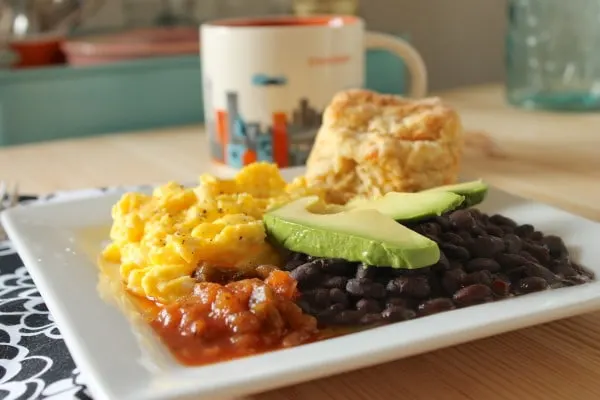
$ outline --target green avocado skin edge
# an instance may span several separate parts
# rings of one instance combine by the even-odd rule
[[[463,204],[465,197],[456,193],[443,191],[430,192],[404,193],[391,192],[378,199],[370,200],[351,201],[347,206],[350,209],[374,209],[392,218],[397,221],[406,222],[411,222],[442,215],[443,213],[457,209]]]
[[[465,197],[464,198],[463,207],[470,207],[482,203],[486,198],[488,191],[488,185],[480,180],[466,182],[455,184],[440,186],[425,190],[417,193],[422,193],[442,191],[451,192]]]
[[[354,262],[362,262],[370,266],[379,266],[408,269],[416,269],[432,265],[438,262],[440,257],[440,251],[437,243],[428,239],[423,241],[423,245],[418,247],[401,249],[379,241],[371,240],[345,233],[328,231],[324,232],[319,228],[314,228],[285,220],[266,214],[263,218],[268,236],[274,241],[289,250],[303,253],[316,257],[339,258]],[[310,241],[310,246],[306,245]]]

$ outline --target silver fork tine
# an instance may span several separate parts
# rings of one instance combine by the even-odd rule
[[[4,181],[0,181],[0,212],[4,210],[6,208],[5,205],[5,199],[7,190],[7,186],[5,182]],[[4,230],[0,224],[0,241],[3,241],[7,239],[7,236]]]
[[[6,189],[7,187],[5,182],[4,181],[0,181],[0,210],[1,212],[4,208],[4,204],[6,195]]]
[[[19,187],[17,183],[15,183],[9,200],[9,207],[13,207],[16,206],[19,200]]]

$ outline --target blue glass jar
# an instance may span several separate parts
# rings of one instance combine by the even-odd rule
[[[590,110],[600,110],[600,0],[508,0],[508,30],[506,40],[506,91],[508,102],[519,107],[544,109],[581,111]]]

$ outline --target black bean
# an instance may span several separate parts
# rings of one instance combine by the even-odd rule
[[[528,252],[524,250],[523,250],[518,254],[525,258],[529,262],[537,263],[538,262],[537,258],[536,258]]]
[[[572,277],[566,278],[562,281],[563,285],[565,284],[574,285],[578,285],[590,282],[592,278],[582,275],[577,275]],[[559,287],[561,286],[556,283],[551,286],[554,288]]]
[[[326,288],[332,288],[345,289],[348,280],[349,279],[343,276],[328,276],[330,277],[327,277],[322,281],[321,285]]]
[[[484,228],[480,226],[476,226],[476,227],[471,230],[473,231],[471,231],[474,237],[488,237],[489,235],[485,230]]]
[[[440,243],[439,246],[440,248],[449,259],[455,259],[465,261],[470,258],[470,253],[466,248],[457,246],[452,244],[444,243]]]
[[[422,268],[410,269],[392,268],[393,272],[392,276],[396,277],[407,276],[426,276],[430,274],[432,270],[431,267],[424,267]]]
[[[408,304],[406,300],[402,298],[396,297],[389,297],[386,301],[385,303],[387,308],[394,306],[398,306],[406,308],[408,307]]]
[[[435,314],[441,312],[448,311],[456,308],[452,300],[448,298],[435,298],[422,303],[418,307],[418,311],[419,315],[423,316]]]
[[[467,274],[463,281],[463,285],[467,286],[474,284],[484,284],[488,286],[492,284],[493,278],[492,273],[487,270],[480,270]]]
[[[321,259],[321,269],[326,272],[337,275],[343,275],[351,273],[356,268],[356,264],[340,259]]]
[[[520,267],[513,268],[507,271],[506,273],[508,278],[513,284],[522,278],[527,276],[526,270],[524,266],[518,266]]]
[[[544,265],[550,262],[551,259],[549,249],[543,244],[537,244],[525,243],[525,251],[532,255],[537,261]]]
[[[303,312],[309,314],[313,314],[313,310],[307,299],[301,298],[296,301],[296,304],[301,308]]]
[[[301,265],[289,273],[298,283],[299,287],[306,287],[319,280],[323,276],[318,266],[315,265],[311,262]]]
[[[567,254],[568,251],[563,241],[560,237],[553,235],[546,235],[541,241],[549,248],[550,254],[554,257],[560,257]]]
[[[480,217],[475,216],[475,215],[473,212],[474,217],[480,224],[481,225],[486,226],[491,225],[495,225],[492,223],[490,223],[489,219],[489,215],[484,213],[479,212]]]
[[[439,237],[435,235],[429,234],[424,234],[422,235],[433,241],[437,243],[439,243],[441,241]]]
[[[446,231],[450,229],[451,225],[449,219],[443,216],[438,216],[434,217],[435,224],[436,222],[440,228],[441,231]]]
[[[490,287],[492,290],[493,294],[499,297],[506,297],[510,294],[511,284],[509,280],[498,277],[492,281]]]
[[[475,257],[486,258],[491,258],[503,251],[505,247],[504,242],[502,239],[492,236],[488,236],[484,237],[479,237],[474,239],[473,243],[470,247],[471,254]]]
[[[542,232],[538,231],[534,231],[529,237],[530,240],[536,241],[540,241],[542,240],[544,236]]]
[[[309,261],[305,264],[309,264],[313,267],[317,268],[319,271],[324,272],[323,266],[324,264],[328,263],[329,259],[318,258],[309,256]]]
[[[492,225],[489,225],[484,228],[486,232],[487,233],[496,237],[502,237],[504,236],[504,232],[500,227]]]
[[[360,279],[364,278],[373,279],[375,276],[377,267],[370,267],[361,264],[357,267],[355,275],[355,278]]]
[[[341,304],[345,306],[343,307],[348,307],[349,303],[348,295],[342,290],[338,288],[334,288],[329,290],[329,297],[331,302],[337,304]]]
[[[548,282],[544,279],[540,277],[536,276],[529,276],[531,277],[526,277],[520,280],[518,284],[518,288],[519,292],[524,293],[528,293],[540,291],[545,290],[549,288]]]
[[[449,243],[457,246],[462,247],[466,244],[465,243],[461,236],[455,233],[451,232],[446,232],[440,235],[440,240],[445,243]]]
[[[497,260],[503,269],[509,269],[516,268],[525,264],[529,261],[528,259],[519,254],[500,254],[495,256],[496,262]]]
[[[544,278],[547,282],[551,284],[554,282],[558,281],[558,277],[549,269],[537,263],[530,262],[524,265],[526,275],[532,277],[539,277]]]
[[[472,214],[469,210],[465,209],[461,209],[453,212],[448,216],[448,220],[449,220],[452,227],[459,230],[469,230],[473,229],[476,225],[476,221]]]
[[[442,280],[442,285],[447,294],[452,295],[462,287],[466,275],[464,271],[460,269],[454,269],[456,270],[451,270],[445,273]]]
[[[308,261],[308,257],[306,254],[300,253],[293,253],[291,260],[296,261],[301,261],[304,263]]]
[[[382,283],[385,286],[386,283],[391,279],[396,276],[396,272],[399,268],[383,267],[371,267],[376,271],[373,280],[376,282]]]
[[[456,232],[463,240],[464,243],[469,243],[473,241],[473,239],[471,235],[470,235],[468,231],[463,231],[465,230]]]
[[[552,266],[552,271],[557,275],[560,277],[565,278],[569,278],[578,275],[577,271],[568,263],[564,263],[560,262]]]
[[[432,266],[432,270],[437,271],[444,271],[448,270],[452,267],[451,266],[449,261],[443,252],[440,252],[440,257],[437,263]]]
[[[571,265],[578,273],[579,274],[590,278],[594,278],[595,276],[594,272],[585,268],[582,266],[578,264],[573,262]]]
[[[358,323],[360,319],[364,316],[364,312],[356,310],[344,310],[339,313],[333,317],[333,323],[341,325],[354,325]]]
[[[402,276],[389,281],[389,282],[386,288],[388,292],[394,295],[409,296],[411,297],[422,298],[429,296],[431,289],[427,277],[423,276]]]
[[[292,259],[285,264],[282,269],[286,271],[291,271],[295,269],[299,266],[304,264],[306,262],[301,260],[296,260]]]
[[[514,233],[523,238],[528,238],[535,231],[533,226],[529,224],[525,224],[523,225],[517,226],[514,231]]]
[[[475,208],[469,208],[468,210],[476,221],[484,221],[482,220],[488,221],[489,217],[488,215],[483,212],[479,209]]]
[[[441,274],[434,274],[432,273],[428,278],[430,289],[430,293],[428,297],[432,297],[432,298],[444,296],[445,292],[443,287],[442,286],[441,278]]]
[[[321,288],[314,290],[313,300],[313,304],[322,309],[327,307],[329,306],[331,302],[330,297],[329,290]]]
[[[379,313],[373,313],[371,314],[367,314],[361,317],[362,318],[358,321],[362,325],[371,325],[381,323],[383,320],[383,316]]]
[[[434,236],[439,236],[442,232],[442,230],[439,224],[434,222],[426,222],[419,225],[420,231],[420,233],[433,235]]]
[[[348,308],[348,307],[341,303],[336,303],[329,306],[328,310],[334,312],[340,312]]]
[[[385,297],[386,293],[385,287],[381,283],[373,282],[372,280],[365,278],[361,279],[350,279],[346,286],[346,291],[354,296],[372,298],[381,298]]]
[[[517,223],[513,220],[507,217],[497,214],[490,216],[489,221],[497,225],[509,226],[510,227],[515,228],[517,227]]]
[[[489,258],[474,258],[465,264],[465,269],[469,272],[485,270],[492,272],[498,272],[501,268],[499,263],[493,259]]]
[[[463,269],[464,268],[462,263],[458,261],[454,260],[453,260],[451,261],[450,262],[450,270],[461,269]]]
[[[507,252],[511,254],[517,254],[522,250],[523,244],[522,239],[518,236],[514,234],[510,233],[504,236],[505,247],[506,251]]]
[[[509,226],[503,225],[501,226],[499,226],[503,231],[506,234],[513,234],[514,232],[514,228]]]
[[[364,298],[357,301],[356,305],[356,309],[360,311],[362,311],[366,313],[377,313],[381,312],[381,307],[379,303],[375,300],[373,299],[366,299]]]
[[[416,313],[409,309],[397,306],[393,306],[385,309],[381,314],[384,319],[393,322],[397,322],[412,319],[416,317]]]
[[[334,304],[329,307],[325,310],[320,312],[316,315],[318,320],[322,324],[326,324],[332,322],[335,317],[346,309],[343,305],[338,303],[339,304]]]
[[[492,295],[492,291],[488,286],[481,284],[475,284],[473,285],[467,286],[459,290],[453,295],[453,299],[456,304],[463,307],[482,303],[487,301]]]

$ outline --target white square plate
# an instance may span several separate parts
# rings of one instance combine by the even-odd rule
[[[97,400],[112,399],[126,400],[157,399],[208,399],[227,398],[253,393],[372,365],[516,329],[591,311],[600,307],[600,282],[548,291],[452,311],[423,318],[390,325],[298,347],[202,367],[185,367],[178,364],[143,322],[137,320],[126,304],[116,307],[110,296],[103,296],[96,260],[107,237],[111,222],[110,211],[119,194],[16,208],[2,214],[2,221],[60,328],[76,362],[85,375],[90,389]],[[530,223],[540,230],[563,237],[578,261],[600,275],[600,247],[596,244],[600,233],[600,225],[549,206],[524,200],[493,189],[480,208],[484,211],[502,213],[522,223]],[[287,179],[301,170],[285,171]]]

